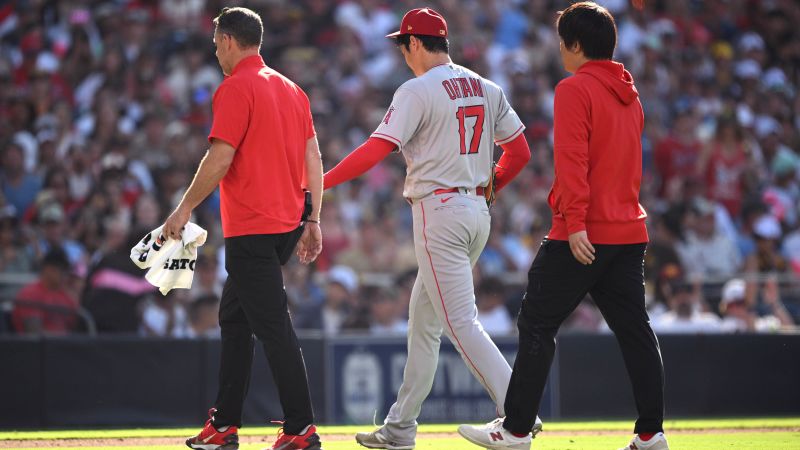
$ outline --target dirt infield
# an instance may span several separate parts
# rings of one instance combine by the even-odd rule
[[[172,438],[154,437],[156,438],[70,439],[36,440],[0,440],[0,448],[34,447],[39,448],[77,447],[108,447],[131,446],[159,446],[182,445],[183,438]],[[719,434],[771,432],[800,432],[800,427],[765,427],[763,428],[726,428],[670,430],[670,435],[677,434]],[[591,431],[543,431],[549,436],[596,436],[625,434],[624,431],[595,430]],[[261,443],[265,445],[274,440],[274,436],[240,436],[240,444],[254,444]],[[353,440],[353,434],[321,434],[323,441],[348,441]],[[451,433],[423,433],[418,436],[424,439],[445,439],[458,437],[457,432]]]

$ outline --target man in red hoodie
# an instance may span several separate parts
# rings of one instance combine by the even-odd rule
[[[575,75],[561,81],[555,90],[554,137],[555,179],[548,199],[553,215],[552,227],[530,268],[527,292],[518,318],[519,348],[505,403],[506,417],[481,427],[460,426],[459,432],[473,443],[491,449],[530,449],[529,432],[537,413],[555,350],[555,336],[561,324],[589,292],[619,342],[632,384],[639,417],[634,430],[637,434],[625,449],[667,450],[668,445],[663,433],[663,369],[658,342],[650,326],[644,300],[643,258],[648,238],[645,225],[646,213],[638,201],[642,170],[641,134],[644,122],[643,112],[632,77],[621,64],[611,60],[616,43],[616,26],[613,18],[606,9],[592,2],[579,2],[561,12],[557,24],[564,68]]]

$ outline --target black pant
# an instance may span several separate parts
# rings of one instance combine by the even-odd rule
[[[661,432],[664,412],[663,390],[664,380],[663,368],[658,342],[650,326],[644,302],[643,260],[646,244],[614,245],[594,245],[596,260],[590,265],[584,266],[574,258],[566,241],[544,240],[529,271],[527,292],[518,318],[519,348],[505,402],[506,419],[503,426],[515,433],[528,433],[534,424],[555,350],[555,336],[562,322],[571,314],[588,292],[592,297],[618,341],[633,388],[639,418],[636,423],[634,432]]]
[[[227,278],[223,291],[219,314],[222,338],[221,364],[219,378],[219,386],[214,423],[217,427],[228,425],[241,426],[243,402],[249,386],[254,346],[253,335],[261,341],[277,388],[284,415],[284,431],[288,434],[298,434],[314,420],[303,356],[289,316],[287,300],[278,256],[291,239],[292,233],[232,237],[225,240]]]

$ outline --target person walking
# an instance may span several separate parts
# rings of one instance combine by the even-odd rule
[[[242,423],[242,407],[249,385],[255,337],[263,344],[286,420],[272,448],[276,450],[321,449],[320,438],[316,433],[304,359],[289,315],[281,268],[299,241],[297,253],[302,263],[312,262],[323,248],[319,222],[322,191],[322,166],[308,98],[297,85],[265,64],[259,53],[263,32],[262,20],[252,9],[226,8],[214,19],[216,56],[226,77],[215,93],[212,104],[214,117],[209,137],[211,145],[181,202],[165,222],[163,232],[166,239],[179,239],[192,211],[220,184],[221,212],[228,277],[223,288],[219,316],[222,341],[218,396],[201,433],[185,441],[190,448],[209,450],[238,448],[238,429]],[[305,190],[311,194],[309,204]]]
[[[398,88],[384,118],[369,139],[324,176],[326,189],[361,175],[395,150],[402,152],[408,166],[403,195],[412,207],[414,244],[419,270],[411,295],[409,310],[408,353],[403,382],[382,427],[370,432],[356,434],[356,442],[369,448],[414,449],[418,417],[424,400],[430,392],[437,365],[441,333],[449,337],[472,373],[482,383],[501,414],[512,369],[478,321],[472,274],[472,269],[487,241],[490,229],[490,217],[487,199],[492,197],[492,186],[499,191],[518,174],[530,158],[530,150],[523,134],[524,126],[497,85],[450,60],[446,20],[430,7],[410,10],[402,19],[400,30],[387,36],[395,41],[408,66],[416,76]],[[504,152],[497,165],[497,173],[491,185],[494,144],[500,145]]]
[[[606,9],[592,2],[578,2],[561,12],[557,22],[562,61],[566,70],[574,75],[561,81],[556,88],[554,103],[554,154],[555,176],[549,200],[553,215],[551,230],[541,245],[529,272],[527,290],[518,319],[519,348],[505,402],[506,418],[480,427],[461,425],[458,432],[469,441],[489,449],[529,449],[531,445],[530,428],[538,411],[555,350],[555,336],[561,324],[589,292],[618,340],[632,385],[639,416],[634,429],[635,436],[625,450],[668,450],[668,445],[663,433],[664,399],[664,372],[658,343],[645,309],[643,263],[648,238],[645,224],[646,212],[638,202],[642,173],[641,136],[644,124],[643,110],[632,77],[621,64],[612,60],[617,37],[615,21]]]

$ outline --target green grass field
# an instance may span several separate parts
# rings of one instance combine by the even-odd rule
[[[758,418],[748,419],[737,418],[716,420],[702,419],[669,420],[665,424],[671,450],[800,450],[800,418]],[[197,432],[197,428],[183,429],[167,429],[20,431],[0,432],[0,448],[31,449],[45,448],[74,449],[157,450],[181,448],[185,437]],[[631,423],[618,421],[590,421],[586,422],[546,422],[544,431],[534,442],[532,449],[553,450],[615,450],[625,445],[630,436]],[[479,448],[462,439],[455,433],[456,425],[422,425],[419,430],[417,450],[478,450]],[[372,426],[321,426],[319,430],[325,450],[361,449],[352,438],[354,432],[368,430]],[[253,450],[268,447],[278,430],[274,427],[247,427],[240,430],[241,450]]]

